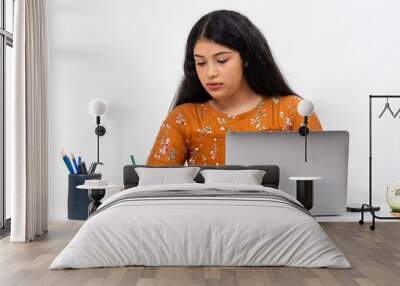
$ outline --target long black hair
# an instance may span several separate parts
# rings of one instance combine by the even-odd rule
[[[189,102],[205,102],[212,98],[202,85],[197,75],[194,58],[194,47],[197,41],[202,38],[209,40],[239,52],[243,63],[247,62],[249,66],[244,68],[244,75],[251,89],[258,94],[265,96],[288,95],[295,94],[288,85],[274,60],[267,42],[264,36],[256,26],[245,16],[235,11],[223,10],[219,10],[208,13],[199,19],[190,32],[187,40],[184,64],[184,75],[171,105],[170,110],[179,105]]]

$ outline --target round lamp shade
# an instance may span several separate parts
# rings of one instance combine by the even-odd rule
[[[312,102],[308,100],[302,100],[298,105],[298,111],[300,115],[304,116],[308,116],[314,111],[314,107]]]
[[[97,99],[92,100],[89,105],[89,109],[90,113],[94,116],[102,116],[106,111],[107,110],[107,106],[106,102],[102,99],[101,98],[97,98]]]

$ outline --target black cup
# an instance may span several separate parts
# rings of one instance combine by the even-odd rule
[[[68,193],[68,219],[77,220],[86,220],[88,217],[88,207],[90,203],[90,200],[88,196],[88,191],[84,189],[77,189],[76,186],[84,184],[85,180],[97,179],[101,179],[101,174],[69,174]]]

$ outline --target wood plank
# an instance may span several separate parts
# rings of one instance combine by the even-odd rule
[[[357,223],[345,222],[333,222],[321,223],[322,227],[350,261],[353,269],[319,269],[280,267],[147,267],[139,266],[108,268],[99,268],[76,270],[48,270],[49,265],[52,261],[67,244],[82,225],[83,221],[69,221],[67,222],[51,222],[49,233],[31,243],[10,243],[8,238],[0,241],[0,285],[83,285],[87,286],[96,285],[174,286],[187,285],[205,286],[224,285],[234,286],[299,285],[315,286],[322,285],[341,285],[384,286],[398,285],[398,273],[400,273],[400,223],[394,222],[379,222],[375,231],[370,231],[368,224],[361,226]]]

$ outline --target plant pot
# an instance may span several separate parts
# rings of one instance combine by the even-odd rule
[[[393,182],[387,186],[387,202],[389,206],[393,212],[400,212],[400,181],[395,181],[397,182]]]

